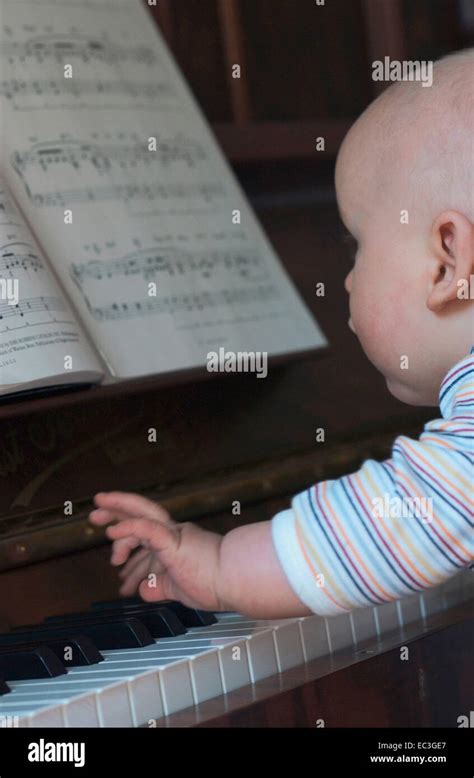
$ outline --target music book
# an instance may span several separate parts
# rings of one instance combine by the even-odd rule
[[[268,241],[155,24],[139,0],[0,0],[0,393],[4,395],[38,388],[117,381],[206,367],[210,352],[267,353],[268,357],[310,351],[326,345],[324,337]]]

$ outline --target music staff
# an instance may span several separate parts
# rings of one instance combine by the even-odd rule
[[[151,48],[144,46],[122,46],[102,38],[91,38],[86,36],[58,34],[54,35],[39,35],[23,41],[5,41],[0,44],[0,57],[4,57],[9,64],[22,64],[29,60],[34,60],[35,64],[42,64],[49,61],[57,64],[68,63],[75,58],[84,63],[100,63],[112,66],[112,65],[132,62],[140,65],[151,66],[158,62],[157,54]]]
[[[12,275],[21,271],[27,272],[28,271],[38,272],[40,270],[44,270],[44,264],[38,255],[30,250],[29,244],[16,242],[11,244],[0,245],[0,278],[3,272],[8,272]]]
[[[161,82],[154,83],[122,80],[90,79],[56,79],[22,79],[12,78],[0,80],[0,95],[12,101],[16,98],[35,97],[41,98],[50,97],[58,98],[63,96],[76,98],[99,98],[103,100],[104,96],[139,99],[148,101],[156,106],[159,100],[173,98],[174,90],[169,84]],[[89,106],[82,103],[68,107],[84,108]],[[58,108],[63,106],[58,104]]]
[[[117,169],[137,168],[137,164],[147,168],[153,160],[165,165],[180,161],[193,168],[198,162],[205,160],[206,156],[203,146],[178,133],[175,137],[158,139],[156,151],[149,151],[145,144],[136,142],[130,145],[109,143],[101,144],[71,140],[36,144],[28,151],[14,153],[11,158],[14,166],[18,172],[24,175],[28,168],[38,166],[46,172],[49,166],[66,164],[78,169],[88,163],[99,173],[107,173]]]
[[[107,187],[89,188],[59,192],[45,193],[33,193],[27,188],[28,195],[37,207],[67,207],[75,203],[114,200],[121,200],[126,203],[138,200],[144,200],[151,201],[176,199],[186,201],[190,198],[195,198],[202,202],[209,204],[223,196],[225,191],[223,186],[215,184],[204,184],[188,185],[174,184],[162,185],[158,184],[152,185],[115,185]]]
[[[86,296],[85,301],[90,312],[97,321],[108,321],[121,319],[142,318],[149,315],[170,314],[208,310],[235,305],[236,307],[261,301],[276,300],[280,297],[279,290],[271,284],[254,287],[219,290],[215,292],[203,292],[190,294],[172,295],[155,299],[151,298],[138,301],[118,302],[100,306],[93,306]]]
[[[192,273],[204,278],[210,278],[220,270],[225,272],[232,271],[250,282],[264,280],[268,274],[261,258],[254,250],[184,252],[173,249],[161,250],[141,249],[121,258],[105,261],[92,260],[85,263],[71,265],[71,273],[75,282],[82,286],[88,279],[99,280],[108,279],[118,276],[141,276],[147,281],[163,273],[170,277],[177,277]]]
[[[61,298],[52,296],[40,296],[24,300],[15,305],[10,305],[6,302],[0,300],[0,322],[8,318],[18,317],[22,318],[26,316],[41,313],[46,313],[50,314],[52,319],[52,312],[63,312],[68,311],[65,302]]]

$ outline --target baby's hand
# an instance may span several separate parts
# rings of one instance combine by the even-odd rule
[[[117,492],[97,494],[94,499],[97,509],[91,512],[89,519],[94,525],[105,525],[115,521],[119,522],[107,527],[106,534],[113,542],[111,561],[113,565],[125,565],[120,575],[123,581],[120,591],[125,595],[133,594],[137,588],[141,597],[146,601],[177,600],[188,606],[213,611],[225,610],[227,606],[218,599],[217,586],[221,536],[201,529],[192,523],[178,523],[172,520],[167,511],[158,504],[139,495]],[[135,549],[140,549],[130,558],[130,554]]]

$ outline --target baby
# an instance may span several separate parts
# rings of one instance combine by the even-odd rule
[[[293,498],[291,508],[276,515],[272,521],[238,527],[223,537],[188,523],[176,523],[162,506],[138,495],[114,492],[97,494],[90,520],[95,525],[111,524],[106,533],[113,542],[112,565],[123,565],[121,594],[132,595],[137,589],[145,601],[169,599],[210,611],[232,610],[256,618],[278,618],[316,614],[330,615],[399,598],[440,583],[474,560],[474,348],[473,288],[474,266],[473,132],[474,128],[474,48],[435,62],[432,87],[424,89],[418,81],[392,84],[359,118],[344,141],[337,160],[336,189],[342,219],[358,245],[354,266],[344,284],[350,296],[350,325],[369,358],[384,375],[390,392],[408,404],[440,406],[442,418],[429,422],[418,441],[401,436],[395,440],[391,458],[384,462],[366,461],[357,473],[317,484]]]

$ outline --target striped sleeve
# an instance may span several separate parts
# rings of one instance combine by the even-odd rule
[[[277,555],[291,585],[300,600],[316,614],[330,615],[395,599],[437,585],[474,561],[474,358],[472,354],[447,374],[441,388],[440,403],[443,418],[428,423],[418,441],[400,435],[394,442],[391,458],[384,462],[367,460],[359,471],[336,480],[321,482],[293,497],[291,509],[277,514],[272,521],[272,534]]]

